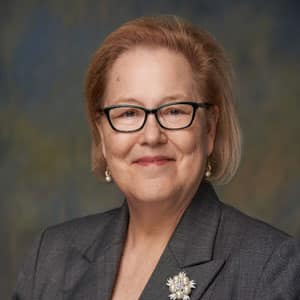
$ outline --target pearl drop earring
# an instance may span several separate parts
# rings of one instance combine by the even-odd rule
[[[111,174],[108,168],[105,170],[105,181],[108,183],[110,183],[112,180]]]
[[[212,175],[212,167],[210,162],[208,160],[207,165],[207,167],[205,173],[205,177],[208,178]]]

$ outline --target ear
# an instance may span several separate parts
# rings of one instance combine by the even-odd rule
[[[104,158],[106,161],[106,153],[105,140],[103,132],[103,123],[102,125],[100,120],[99,122],[96,123],[96,125],[98,132],[100,136],[100,138],[101,150]]]
[[[210,156],[213,151],[214,147],[215,140],[217,127],[218,122],[219,118],[219,108],[216,104],[208,109],[206,116],[207,116],[206,119],[207,125],[206,123],[207,135],[207,156]]]

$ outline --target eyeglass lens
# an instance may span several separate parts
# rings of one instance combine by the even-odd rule
[[[193,117],[193,113],[194,109],[192,105],[188,104],[171,104],[159,108],[156,112],[156,117],[161,125],[166,128],[173,129],[186,127],[191,121]],[[117,130],[126,131],[136,130],[143,126],[147,113],[143,108],[128,106],[123,106],[121,107],[115,107],[110,110],[109,113],[110,120],[112,124]]]

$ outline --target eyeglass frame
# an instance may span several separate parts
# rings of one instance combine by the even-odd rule
[[[174,102],[163,104],[153,109],[148,109],[142,106],[129,104],[125,104],[113,105],[102,108],[95,110],[101,113],[104,113],[112,129],[118,132],[123,133],[129,133],[136,132],[142,130],[146,123],[149,114],[154,114],[155,117],[157,122],[161,128],[168,130],[179,130],[187,128],[191,126],[195,118],[196,110],[199,108],[208,109],[214,105],[213,103],[205,102],[184,101],[180,101],[178,102]],[[169,128],[162,125],[159,119],[157,112],[161,109],[165,107],[171,106],[177,104],[184,104],[191,105],[193,108],[193,113],[191,119],[191,120],[186,126],[177,128]],[[121,107],[135,108],[143,110],[145,114],[144,120],[140,127],[136,129],[132,130],[120,130],[115,127],[112,122],[110,116],[110,110],[114,109],[115,108],[123,108]]]

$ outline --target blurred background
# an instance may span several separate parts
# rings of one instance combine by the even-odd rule
[[[237,106],[243,132],[243,157],[241,166],[235,178],[230,184],[216,188],[222,199],[250,215],[261,219],[295,236],[300,237],[300,144],[299,140],[300,124],[299,118],[300,106],[299,58],[300,48],[300,1],[276,0],[272,1],[248,0],[237,1],[227,0],[218,1],[206,0],[156,0],[148,1],[126,0],[75,0],[71,1],[51,0],[39,1],[35,0],[19,1],[1,1],[0,36],[0,203],[0,299],[8,299],[15,283],[16,274],[34,238],[44,227],[73,218],[102,211],[120,204],[122,197],[114,186],[99,182],[90,171],[90,136],[84,110],[83,83],[87,65],[91,55],[106,35],[127,20],[143,15],[160,14],[177,14],[210,31],[224,47],[234,67],[236,74],[235,84]]]

